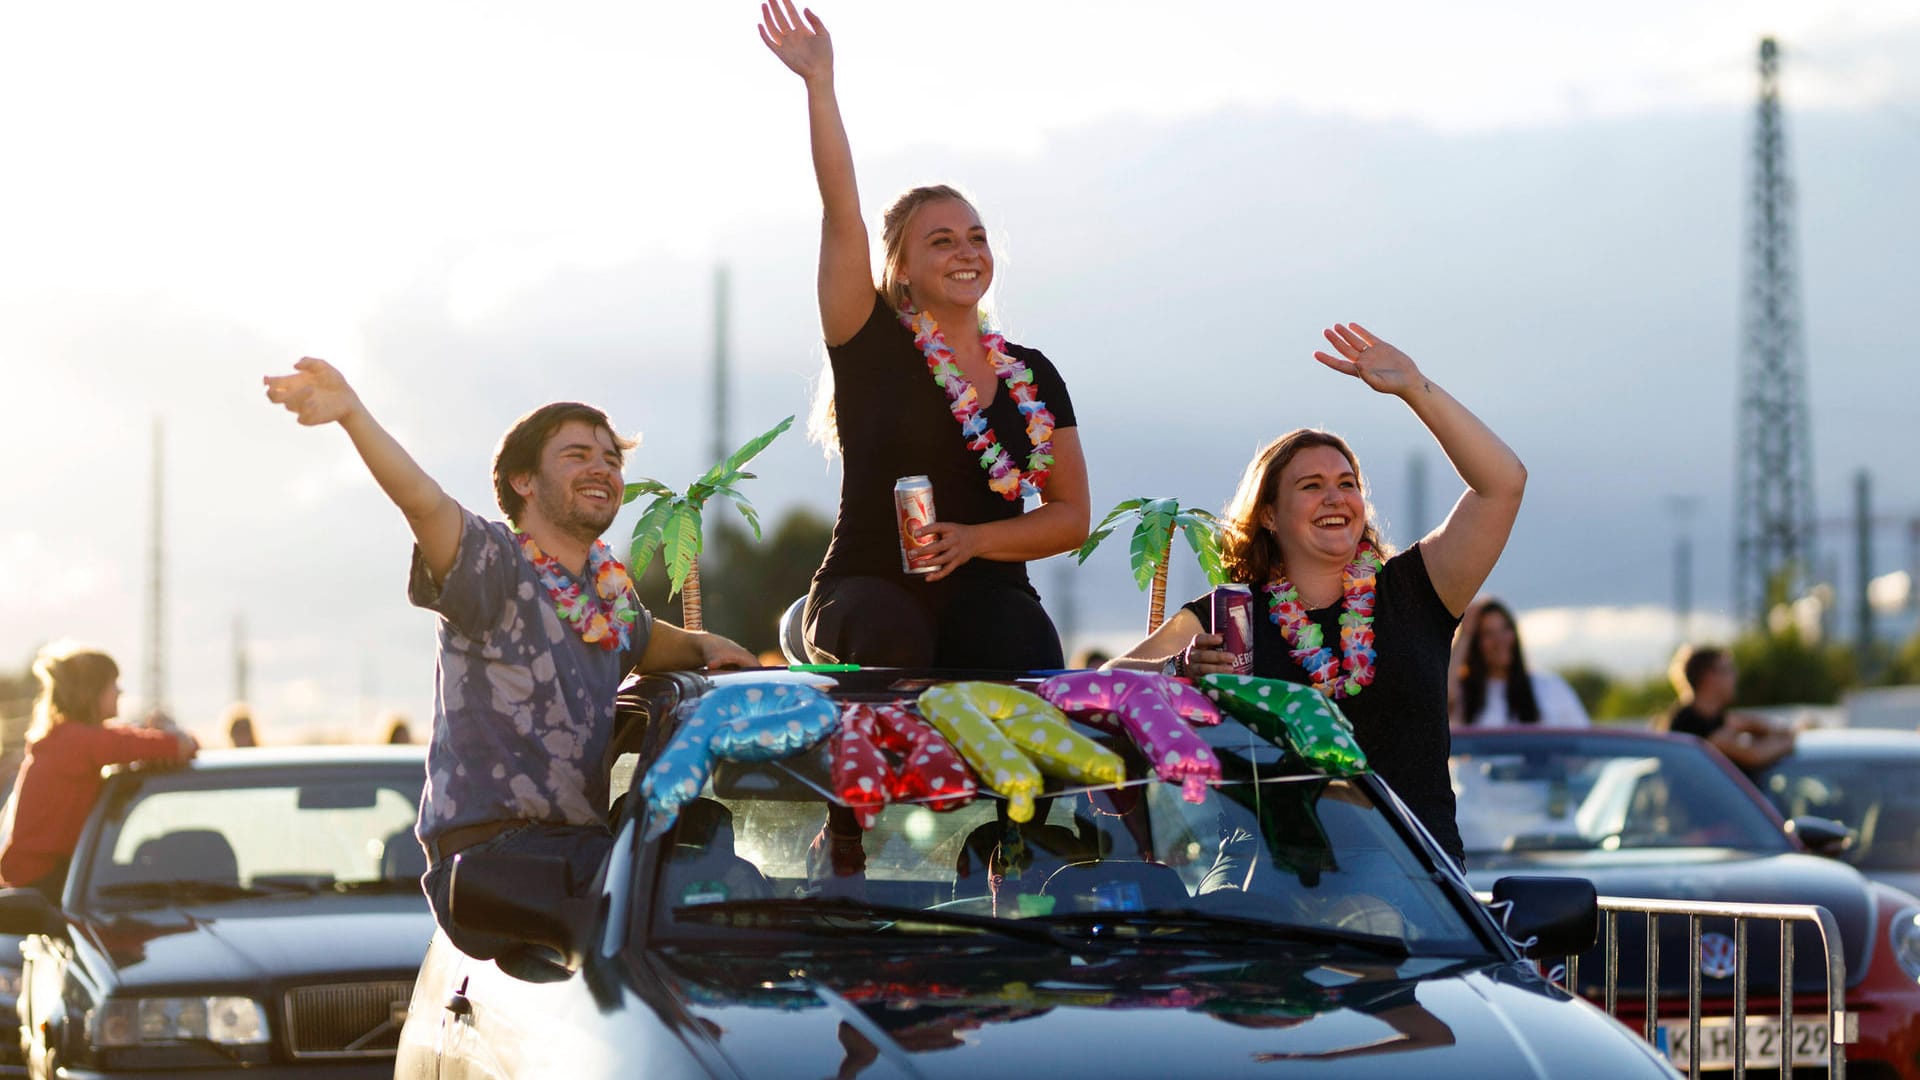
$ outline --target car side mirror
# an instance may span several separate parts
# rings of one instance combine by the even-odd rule
[[[513,855],[481,852],[456,854],[452,873],[450,920],[462,930],[499,936],[524,944],[548,946],[563,954],[571,964],[579,958],[577,945],[589,920],[594,901],[570,896],[568,862],[561,857],[542,855]]]
[[[1794,817],[1786,823],[1785,829],[1788,834],[1797,837],[1812,853],[1829,857],[1839,857],[1851,849],[1855,840],[1856,832],[1837,820],[1809,815]]]
[[[1599,909],[1596,889],[1591,881],[1577,878],[1534,876],[1510,876],[1495,881],[1492,892],[1494,904],[1510,904],[1503,924],[1507,936],[1522,947],[1523,954],[1530,958],[1562,957],[1584,953],[1596,944],[1599,934]]]
[[[60,909],[38,890],[29,888],[8,888],[0,891],[0,933],[25,937],[32,934],[63,935],[68,924]]]

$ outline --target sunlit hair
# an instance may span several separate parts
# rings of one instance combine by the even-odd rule
[[[517,420],[503,437],[496,451],[492,473],[496,500],[507,519],[517,525],[526,500],[511,486],[513,476],[538,473],[541,454],[548,440],[566,423],[577,420],[608,433],[623,462],[625,453],[639,445],[639,439],[620,436],[603,410],[576,402],[559,402],[541,406]]]
[[[930,203],[950,199],[964,204],[978,216],[977,210],[966,196],[949,184],[915,186],[897,197],[882,216],[882,267],[878,289],[886,304],[896,312],[905,310],[911,301],[909,284],[902,280],[908,237],[907,226],[916,210]],[[826,363],[816,384],[808,424],[809,438],[823,447],[830,455],[839,449],[837,418],[833,401],[834,386],[830,363]]]
[[[1248,464],[1239,485],[1222,515],[1221,554],[1229,580],[1263,587],[1284,572],[1284,560],[1276,538],[1260,521],[1278,500],[1280,478],[1289,462],[1301,451],[1315,447],[1332,447],[1345,457],[1362,492],[1366,518],[1362,539],[1372,544],[1383,560],[1392,553],[1376,531],[1371,503],[1364,500],[1365,485],[1357,458],[1342,437],[1317,429],[1296,429],[1268,443]]]
[[[1462,721],[1470,725],[1476,722],[1486,703],[1489,673],[1480,642],[1481,630],[1489,614],[1502,616],[1514,631],[1511,661],[1505,677],[1505,698],[1511,722],[1530,725],[1539,723],[1540,712],[1518,633],[1518,623],[1510,609],[1499,600],[1489,598],[1476,603],[1458,631],[1466,640],[1465,659],[1458,674],[1464,709]]]
[[[1729,654],[1725,648],[1717,646],[1704,646],[1682,645],[1675,655],[1669,667],[1669,680],[1678,696],[1683,699],[1689,700],[1694,697],[1700,684]]]
[[[118,678],[119,670],[115,661],[103,651],[71,642],[56,642],[41,649],[32,664],[32,672],[41,685],[33,706],[33,720],[27,739],[34,742],[47,735],[55,726],[65,723],[100,724],[107,718],[100,715],[99,701],[104,691]]]

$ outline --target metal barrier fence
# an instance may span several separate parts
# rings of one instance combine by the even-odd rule
[[[1610,1016],[1618,1017],[1619,919],[1622,914],[1643,915],[1646,920],[1646,967],[1643,1036],[1657,1046],[1659,1030],[1659,921],[1662,916],[1687,918],[1689,947],[1688,972],[1687,1074],[1700,1076],[1701,981],[1702,963],[1701,923],[1704,918],[1732,919],[1734,931],[1734,1015],[1732,1019],[1733,1079],[1743,1080],[1746,1073],[1747,1035],[1748,921],[1765,920],[1778,923],[1780,958],[1780,1077],[1793,1075],[1793,923],[1805,922],[1817,928],[1825,955],[1829,1079],[1845,1080],[1845,1044],[1857,1040],[1857,1019],[1844,1010],[1844,968],[1837,923],[1827,908],[1811,905],[1676,901],[1601,896],[1599,901],[1605,962],[1604,1007]],[[1565,956],[1564,986],[1577,994],[1580,956]]]

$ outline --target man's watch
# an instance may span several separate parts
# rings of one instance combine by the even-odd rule
[[[1176,678],[1183,677],[1187,674],[1186,650],[1181,650],[1168,658],[1164,663],[1161,670],[1163,676]]]

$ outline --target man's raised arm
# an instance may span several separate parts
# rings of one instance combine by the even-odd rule
[[[412,458],[401,445],[376,421],[341,374],[324,360],[302,357],[292,374],[264,377],[268,399],[289,409],[305,427],[336,423],[345,429],[376,482],[405,516],[435,583],[443,583],[455,560],[459,547],[463,517],[458,505]]]

